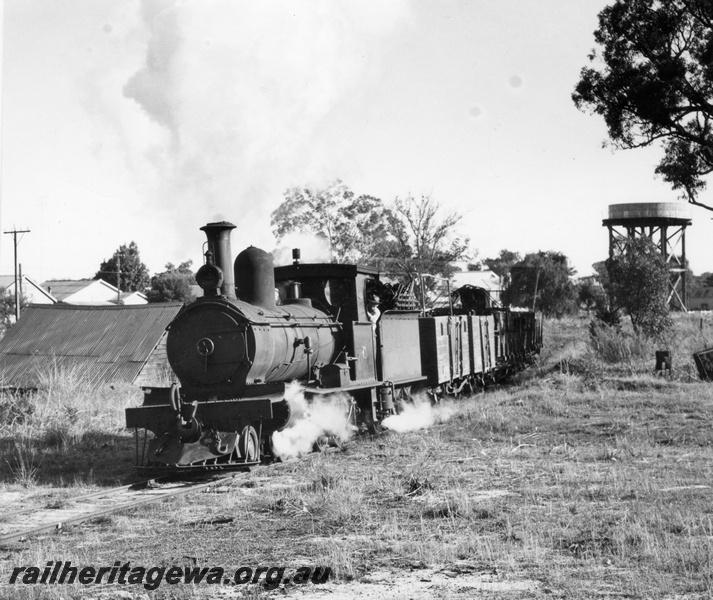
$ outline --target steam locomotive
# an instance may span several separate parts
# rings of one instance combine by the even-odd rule
[[[298,257],[291,266],[273,267],[271,255],[253,246],[238,254],[233,266],[230,244],[231,223],[221,222],[202,226],[207,238],[205,264],[197,271],[196,280],[205,295],[184,307],[168,327],[166,350],[169,363],[179,383],[167,388],[145,388],[143,406],[126,409],[126,426],[136,431],[136,467],[185,470],[246,467],[272,458],[272,434],[284,428],[290,419],[290,407],[285,397],[287,383],[299,380],[308,398],[343,392],[351,402],[347,410],[358,426],[373,428],[418,392],[456,394],[497,379],[526,365],[542,346],[542,322],[531,312],[518,312],[493,307],[482,289],[465,287],[454,294],[455,307],[429,313],[420,308],[411,286],[383,283],[377,270],[350,264],[301,264]]]

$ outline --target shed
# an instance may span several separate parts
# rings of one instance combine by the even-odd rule
[[[168,369],[167,361],[161,366],[157,362],[165,361],[159,348],[155,358],[150,358],[161,344],[166,329],[183,305],[179,303],[158,303],[126,306],[32,305],[26,309],[17,324],[10,329],[0,344],[0,386],[16,388],[36,388],[42,374],[54,368],[67,369],[78,367],[85,372],[93,384],[116,382],[151,385],[151,377],[141,373],[149,362],[153,373]]]

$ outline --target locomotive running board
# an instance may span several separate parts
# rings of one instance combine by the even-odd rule
[[[247,422],[273,419],[273,411],[272,402],[270,398],[243,400],[217,400],[199,403],[196,412],[196,417],[202,421],[206,427],[218,430],[240,430]],[[126,429],[138,428],[160,433],[166,431],[171,431],[176,419],[173,409],[170,405],[151,405],[125,409]]]
[[[353,385],[340,387],[325,388],[305,387],[304,390],[305,393],[321,395],[325,395],[348,392],[351,391],[374,388],[384,385],[384,382],[373,380],[367,380],[369,381],[358,383]]]
[[[374,388],[392,384],[397,386],[407,384],[415,384],[427,381],[427,377],[424,376],[416,378],[409,378],[400,380],[388,381],[369,380],[347,386],[341,387],[323,388],[305,387],[303,392],[318,395],[326,395],[353,391]]]

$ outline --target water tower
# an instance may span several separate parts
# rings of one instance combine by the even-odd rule
[[[687,287],[685,236],[686,227],[692,224],[689,204],[682,202],[662,202],[658,203],[631,203],[610,205],[608,211],[608,219],[603,220],[603,226],[607,226],[609,233],[609,257],[612,258],[622,250],[626,240],[645,236],[651,239],[660,250],[670,272],[668,301],[671,308],[686,311]]]

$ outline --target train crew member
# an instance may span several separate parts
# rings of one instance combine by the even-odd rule
[[[374,295],[370,295],[367,299],[366,308],[367,314],[369,319],[375,326],[378,321],[381,314],[379,308],[380,301],[379,297]]]

